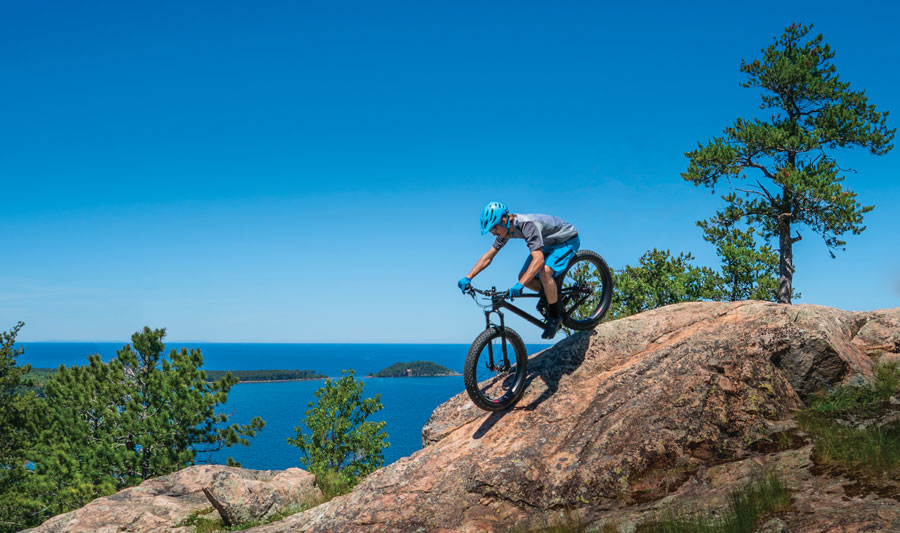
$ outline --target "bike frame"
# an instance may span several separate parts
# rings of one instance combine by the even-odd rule
[[[497,292],[495,286],[489,291],[478,290],[471,286],[472,291],[491,297],[491,308],[485,310],[486,329],[492,326],[490,315],[496,313],[500,321],[500,327],[503,355],[503,363],[508,366],[509,362],[507,350],[505,320],[501,309],[506,309],[542,329],[547,326],[547,321],[543,321],[530,314],[509,302],[506,298],[509,298],[508,291],[501,292]],[[494,365],[493,343],[488,343],[489,365],[493,370]],[[542,293],[525,293],[515,298],[538,298],[542,296]],[[588,296],[583,295],[571,309],[576,309]],[[568,315],[559,317],[562,319],[568,317]]]
[[[509,310],[518,316],[528,321],[538,327],[543,329],[547,324],[547,322],[539,319],[507,301],[504,297],[497,295],[492,297],[492,308],[489,310],[485,310],[486,327],[491,327],[490,314],[495,313],[500,317],[501,327],[504,327],[504,318],[500,308]],[[516,298],[533,298],[540,297],[541,293],[530,293],[524,294]]]
[[[478,290],[473,287],[472,290],[484,295],[491,297],[492,306],[490,310],[485,310],[486,328],[491,327],[490,314],[495,313],[500,317],[500,325],[504,328],[504,318],[500,309],[506,309],[542,329],[547,326],[547,321],[539,319],[507,301],[509,291],[497,293],[495,286],[489,291]],[[590,294],[582,294],[570,309],[577,309],[587,298]],[[515,298],[538,298],[542,296],[542,293],[525,293]],[[569,315],[564,313],[559,319],[568,318]],[[560,294],[560,299],[568,295]]]

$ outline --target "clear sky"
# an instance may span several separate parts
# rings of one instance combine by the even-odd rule
[[[890,2],[465,2],[44,2],[4,0],[0,14],[0,240],[0,331],[25,320],[19,340],[125,340],[144,325],[167,328],[171,340],[298,342],[470,342],[484,325],[480,310],[455,285],[492,242],[477,231],[481,207],[490,200],[502,200],[515,212],[555,214],[579,227],[583,247],[596,250],[616,269],[635,262],[650,247],[692,252],[700,265],[716,266],[717,257],[694,223],[720,207],[718,196],[681,180],[686,152],[758,109],[759,92],[741,87],[740,60],[753,58],[792,22],[812,22],[835,50],[838,72],[900,127],[898,7]],[[800,302],[863,310],[900,306],[900,148],[883,157],[847,150],[838,161],[856,170],[845,182],[865,204],[876,204],[862,236],[849,235],[847,249],[832,261],[822,239],[807,229],[795,247]],[[514,240],[474,284],[512,286],[527,248]],[[530,342],[539,341],[539,330],[516,318],[509,321]]]

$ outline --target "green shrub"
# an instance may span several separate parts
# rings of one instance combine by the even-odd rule
[[[303,454],[300,460],[308,471],[316,475],[319,489],[330,498],[348,492],[365,476],[384,465],[383,448],[388,447],[387,434],[384,430],[385,422],[367,421],[368,417],[383,408],[379,394],[372,398],[362,398],[364,383],[353,378],[354,372],[350,370],[339,380],[326,379],[322,387],[315,392],[316,402],[310,402],[304,420],[305,432],[303,426],[295,426],[295,437],[287,439],[289,443],[299,448]]]

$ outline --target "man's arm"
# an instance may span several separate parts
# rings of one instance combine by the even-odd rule
[[[495,256],[498,254],[498,250],[492,246],[476,263],[466,277],[471,280],[479,273],[489,266]]]

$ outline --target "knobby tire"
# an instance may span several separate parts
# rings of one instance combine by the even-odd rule
[[[561,283],[557,283],[562,297],[564,290],[575,285],[573,275],[581,266],[591,272],[591,277],[596,277],[600,285],[599,294],[594,294],[576,310],[571,308],[575,306],[569,303],[564,310],[563,324],[567,327],[576,330],[583,330],[592,328],[598,324],[609,309],[611,305],[613,290],[613,283],[612,274],[604,259],[598,254],[589,250],[579,250],[569,263],[566,269],[560,277]]]
[[[505,328],[505,334],[510,362],[513,366],[505,373],[489,375],[486,379],[483,374],[480,384],[478,373],[479,369],[489,372],[486,363],[488,359],[488,343],[501,337],[503,332],[499,326],[492,326],[481,333],[471,345],[464,365],[464,381],[467,392],[475,405],[484,410],[493,411],[503,410],[513,405],[522,395],[526,387],[527,366],[528,358],[525,345],[519,334],[509,328]],[[498,344],[494,349],[494,363],[503,361],[502,346]]]

